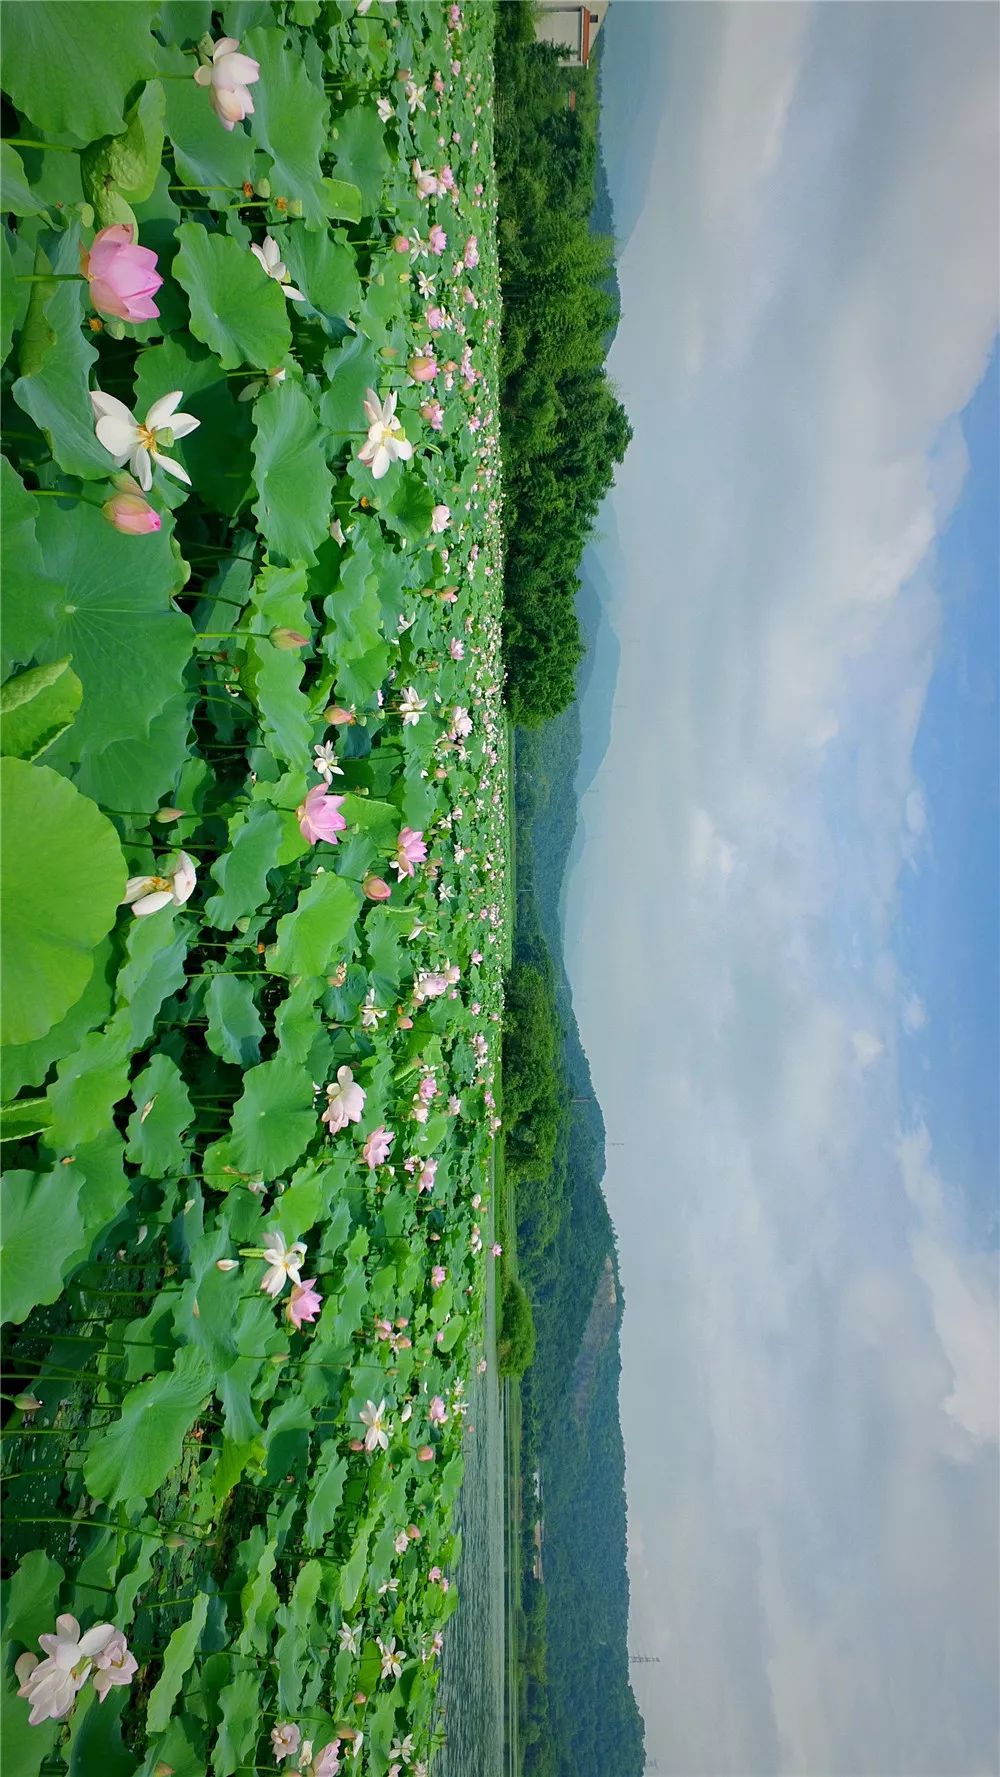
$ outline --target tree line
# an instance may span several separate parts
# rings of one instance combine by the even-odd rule
[[[574,698],[577,667],[584,651],[575,606],[583,549],[633,433],[605,372],[604,362],[618,317],[613,238],[591,231],[599,160],[594,69],[566,69],[554,47],[534,41],[534,14],[528,0],[510,0],[497,9],[496,149],[499,199],[499,240],[504,311],[501,363],[501,413],[507,541],[505,572],[505,651],[511,712],[521,725],[538,726],[568,706]]]

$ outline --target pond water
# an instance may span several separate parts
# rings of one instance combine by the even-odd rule
[[[504,1537],[505,1450],[503,1399],[492,1362],[489,1372],[472,1383],[467,1421],[476,1428],[466,1437],[465,1474],[455,1516],[464,1541],[455,1577],[460,1603],[445,1633],[441,1695],[447,1741],[433,1762],[433,1777],[505,1777],[505,1594]],[[495,1353],[495,1303],[491,1271],[487,1308],[487,1353]]]

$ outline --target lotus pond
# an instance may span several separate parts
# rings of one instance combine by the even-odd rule
[[[40,1],[4,11],[2,597],[3,995],[4,1777],[230,1777],[243,1772],[426,1774],[442,1736],[437,1690],[460,1541],[454,1529],[472,1376],[485,1362],[490,1167],[505,928],[505,736],[499,650],[502,545],[495,386],[499,316],[491,121],[492,9],[373,2]]]

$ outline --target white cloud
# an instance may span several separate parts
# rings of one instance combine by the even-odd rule
[[[929,1022],[926,1007],[918,994],[911,992],[903,1000],[900,1013],[900,1021],[905,1032],[912,1035],[924,1030]]]
[[[884,1041],[874,1032],[867,1030],[855,1030],[851,1039],[855,1056],[862,1070],[870,1067],[883,1056],[885,1049]]]

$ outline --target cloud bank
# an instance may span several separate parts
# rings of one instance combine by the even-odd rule
[[[963,1180],[937,1176],[931,1133],[899,1091],[898,1048],[933,1016],[901,978],[895,928],[901,871],[933,867],[933,813],[913,769],[913,749],[942,626],[935,547],[961,494],[968,463],[959,416],[983,374],[997,331],[997,14],[981,5],[619,6],[606,25],[604,131],[611,186],[626,166],[631,54],[660,55],[662,113],[642,214],[621,257],[623,320],[611,360],[636,436],[606,516],[622,662],[607,766],[582,805],[587,840],[570,888],[568,946],[578,1014],[613,1141],[607,1189],[619,1236],[625,1297],[622,1404],[628,1468],[633,1647],[662,1661],[636,1670],[650,1756],[680,1777],[966,1777],[998,1770],[997,1260],[966,1239]]]

